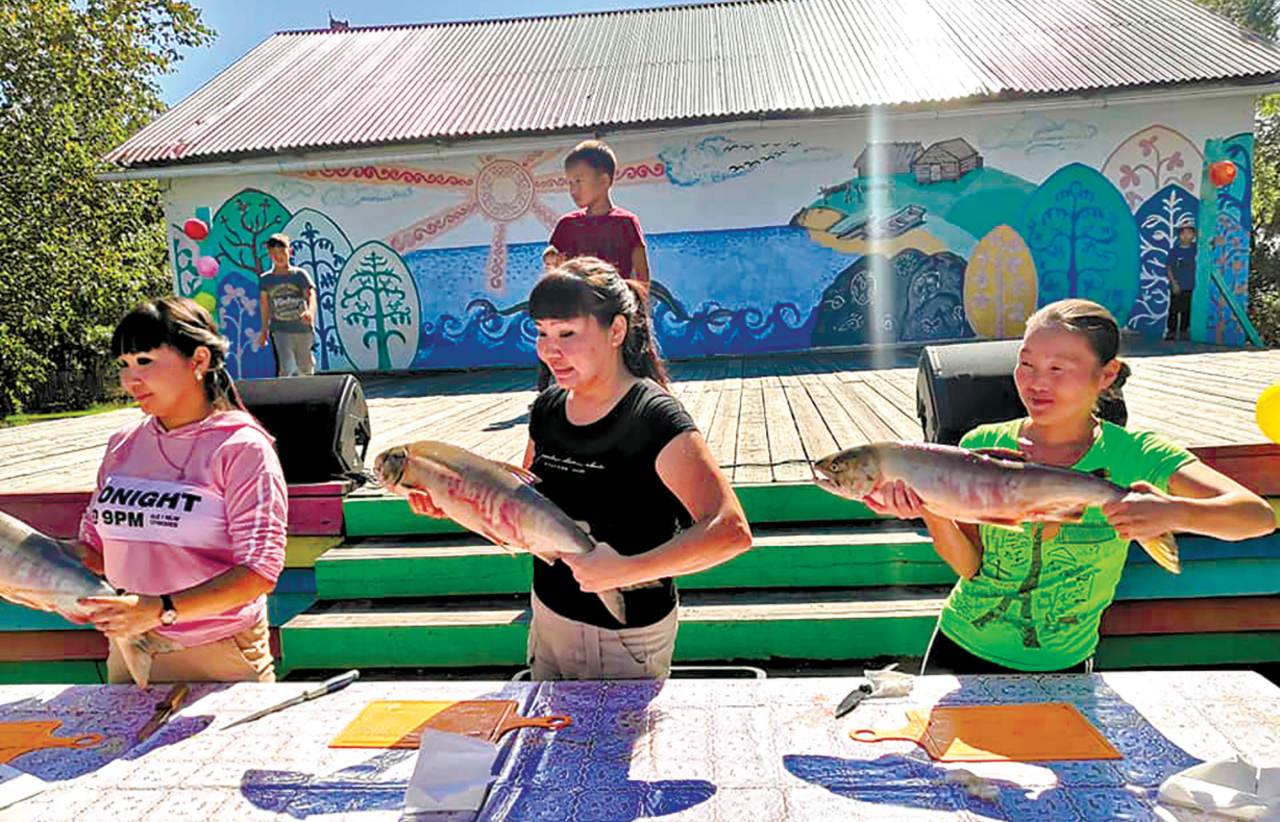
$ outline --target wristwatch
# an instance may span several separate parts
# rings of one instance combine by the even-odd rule
[[[160,598],[162,606],[162,610],[160,616],[161,625],[168,626],[175,624],[178,618],[178,613],[175,609],[173,599],[167,594],[162,594]]]

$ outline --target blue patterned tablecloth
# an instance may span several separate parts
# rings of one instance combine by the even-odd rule
[[[357,682],[342,692],[225,732],[228,721],[297,694],[306,684],[200,686],[174,720],[141,746],[131,741],[168,688],[139,689],[120,686],[0,686],[0,723],[59,718],[59,736],[93,732],[107,739],[94,749],[45,749],[16,758],[10,765],[52,783],[51,790],[0,813],[0,820],[53,822],[254,822],[258,820],[399,820],[417,752],[329,749],[328,742],[372,700],[515,699],[526,716],[566,714],[576,721],[564,731],[524,730],[506,736],[496,768],[497,779],[479,819],[489,822],[622,822],[626,820],[877,820],[1049,820],[1156,820],[1155,791],[1166,776],[1203,760],[1241,752],[1260,763],[1280,763],[1280,690],[1259,675],[1245,672],[1141,673],[1084,676],[922,677],[909,697],[864,702],[851,716],[836,722],[832,709],[855,684],[848,678],[595,683]],[[855,726],[889,729],[905,726],[907,708],[1038,702],[1071,702],[1100,729],[1125,758],[1112,761],[943,765],[909,742],[856,743],[847,732]],[[992,801],[971,796],[947,772],[958,766],[994,781],[1000,791]]]

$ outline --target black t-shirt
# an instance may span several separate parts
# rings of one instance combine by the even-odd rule
[[[570,423],[566,415],[566,390],[552,387],[539,395],[532,406],[529,428],[535,454],[530,470],[541,479],[536,489],[576,520],[590,523],[592,537],[627,556],[640,554],[664,544],[693,521],[682,503],[663,483],[655,467],[659,453],[675,437],[697,427],[679,401],[648,380],[636,384],[601,420],[581,426]],[[667,577],[658,585],[623,592],[628,622],[622,626],[606,610],[596,594],[583,593],[567,564],[559,560],[551,566],[535,559],[533,588],[541,602],[564,617],[607,629],[645,627],[665,618],[676,604],[675,582]]]

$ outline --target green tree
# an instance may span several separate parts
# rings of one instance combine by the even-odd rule
[[[1280,345],[1280,95],[1272,94],[1259,97],[1255,112],[1254,178],[1249,291],[1249,312],[1251,321],[1270,345]],[[1217,12],[1243,28],[1272,39],[1277,35],[1277,0],[1197,0],[1203,5]]]
[[[213,32],[201,24],[199,11],[182,0],[0,0],[0,415],[20,408],[32,389],[56,370],[80,371],[100,363],[113,326],[138,299],[172,290],[165,263],[165,231],[159,186],[153,181],[101,183],[94,176],[106,169],[100,158],[164,110],[155,78],[173,71],[182,51],[211,42]]]

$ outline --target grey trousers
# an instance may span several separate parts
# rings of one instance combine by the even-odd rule
[[[313,375],[315,371],[312,349],[314,332],[272,332],[272,341],[276,348],[277,364],[277,376]]]
[[[528,660],[533,680],[580,679],[664,679],[669,676],[678,624],[677,609],[655,624],[641,628],[614,630],[599,628],[561,616],[544,605],[535,595],[531,595],[533,615],[528,634]]]

